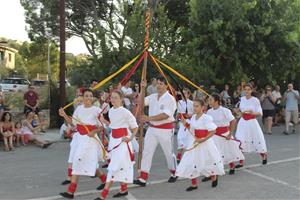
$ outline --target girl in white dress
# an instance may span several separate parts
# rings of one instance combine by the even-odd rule
[[[193,140],[193,137],[190,132],[186,129],[181,121],[181,117],[182,118],[186,119],[189,124],[190,120],[190,119],[193,114],[193,101],[190,100],[190,90],[186,88],[183,89],[184,100],[180,100],[178,103],[178,115],[177,117],[179,121],[179,128],[177,136],[178,146],[177,158],[177,162],[179,163],[182,157],[183,150],[187,147],[190,141]]]
[[[212,94],[210,98],[209,97],[209,102],[211,109],[208,110],[207,114],[213,118],[213,122],[217,125],[216,134],[212,137],[221,155],[222,159],[224,165],[229,164],[230,169],[229,174],[235,174],[235,166],[234,162],[241,160],[244,160],[244,156],[240,148],[241,142],[235,139],[232,134],[235,129],[236,121],[230,110],[220,105],[221,97],[217,94]]]
[[[113,106],[109,111],[109,117],[110,121],[109,125],[112,131],[110,137],[108,149],[109,152],[110,162],[107,169],[108,171],[106,183],[104,188],[97,200],[106,199],[109,189],[114,182],[121,182],[121,187],[120,192],[114,195],[113,197],[120,197],[128,195],[127,184],[133,182],[134,168],[134,158],[132,142],[138,129],[138,126],[135,118],[131,112],[122,106],[123,98],[124,98],[122,93],[118,91],[114,91],[111,96],[111,102]],[[101,120],[107,124],[109,123],[102,118]]]
[[[70,124],[75,125],[78,133],[73,135],[73,139],[71,145],[69,160],[68,162],[72,164],[72,170],[70,170],[71,175],[71,181],[67,191],[68,192],[60,193],[61,196],[72,199],[77,188],[77,183],[79,179],[79,176],[96,176],[100,178],[102,182],[105,182],[106,176],[98,168],[98,162],[104,158],[104,154],[103,147],[101,147],[100,141],[96,133],[101,131],[103,128],[100,124],[99,119],[98,119],[101,114],[101,110],[99,107],[93,106],[93,92],[89,89],[85,89],[83,93],[83,104],[78,106],[75,111],[71,119],[69,116],[68,117],[62,108],[59,110],[59,114]]]
[[[204,102],[200,100],[196,100],[193,102],[194,114],[191,119],[191,123],[189,125],[184,119],[183,121],[184,125],[192,132],[194,136],[194,140],[190,143],[180,162],[176,171],[176,176],[192,179],[192,185],[185,190],[190,191],[197,189],[197,177],[203,175],[207,177],[211,177],[212,183],[212,187],[216,187],[218,183],[218,175],[223,175],[225,174],[221,157],[219,152],[211,137],[213,136],[216,130],[217,126],[213,122],[211,117],[203,113]]]
[[[253,152],[260,153],[262,160],[263,165],[267,164],[267,149],[264,136],[260,126],[256,118],[258,116],[262,116],[262,109],[259,100],[251,95],[252,91],[252,86],[246,84],[245,89],[246,96],[242,97],[239,108],[242,113],[242,116],[238,123],[236,133],[236,138],[241,141],[242,145],[242,153],[248,153]],[[240,164],[235,167],[239,168],[243,166],[245,160],[240,160]]]

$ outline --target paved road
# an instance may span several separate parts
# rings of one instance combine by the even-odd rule
[[[240,170],[233,176],[228,175],[221,177],[217,188],[211,188],[210,183],[200,183],[197,191],[189,192],[185,192],[185,188],[191,183],[187,180],[179,180],[176,184],[165,183],[169,175],[161,148],[157,149],[150,177],[150,184],[144,188],[130,187],[130,195],[125,198],[128,199],[222,199],[300,199],[300,136],[299,126],[296,134],[286,136],[281,133],[284,127],[275,127],[273,135],[265,135],[269,153],[269,164],[261,167],[259,155],[251,154],[246,155],[246,167]],[[66,187],[59,184],[66,177],[66,161],[68,154],[68,142],[57,142],[46,150],[33,146],[29,146],[17,148],[14,152],[6,152],[0,151],[0,199],[58,199],[57,193],[65,191]],[[93,199],[97,197],[98,193],[95,189],[99,184],[99,180],[87,177],[83,177],[79,182],[77,195],[76,199]],[[117,192],[118,185],[116,183],[109,196]]]

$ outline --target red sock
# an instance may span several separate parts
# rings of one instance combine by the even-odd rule
[[[212,175],[211,178],[212,181],[216,180],[216,175]]]
[[[121,186],[121,192],[123,193],[127,191],[127,184],[126,183],[122,183]]]
[[[192,185],[195,186],[197,185],[197,178],[193,178],[192,180],[191,178]]]
[[[106,175],[104,174],[103,173],[100,177],[101,182],[104,183],[106,182]]]
[[[73,194],[74,193],[75,193],[77,186],[77,184],[75,183],[71,183],[68,188],[68,192]]]
[[[181,160],[182,156],[182,154],[183,153],[179,152],[177,154],[177,160]]]
[[[108,189],[104,189],[101,193],[101,196],[104,198],[102,199],[106,199],[107,196],[109,191]]]
[[[244,160],[240,160],[239,163],[240,165],[244,165]]]
[[[235,166],[234,162],[233,162],[229,163],[229,165],[230,169],[234,169],[235,167]]]
[[[139,178],[143,179],[143,180],[147,181],[148,177],[148,173],[143,171],[142,170]]]
[[[176,170],[169,170],[172,175],[175,175]]]
[[[68,168],[68,177],[71,177],[72,175],[72,168]]]
[[[266,153],[260,153],[260,154],[263,160],[264,159],[266,158]]]

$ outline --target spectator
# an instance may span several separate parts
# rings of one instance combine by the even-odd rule
[[[17,147],[20,146],[20,138],[22,143],[24,145],[25,145],[24,140],[24,136],[22,132],[22,124],[20,122],[16,122],[15,127],[16,141],[16,145]]]
[[[265,91],[260,98],[262,110],[263,110],[263,118],[265,127],[267,134],[272,134],[272,128],[273,118],[275,115],[275,104],[276,98],[272,95],[272,91],[271,87],[267,86]]]
[[[37,145],[43,148],[46,148],[52,144],[53,143],[46,143],[45,141],[38,139],[34,132],[38,129],[39,129],[39,126],[34,128],[33,128],[31,124],[34,116],[34,112],[32,111],[30,111],[25,114],[26,118],[23,122],[22,125],[22,129],[24,136],[25,142],[27,142],[26,140],[27,137],[29,141],[32,141]]]
[[[3,115],[5,109],[4,102],[4,92],[3,94],[2,89],[0,89],[0,119],[2,119],[2,115]]]
[[[292,133],[295,133],[296,131],[295,125],[296,126],[298,122],[299,109],[298,111],[298,100],[300,99],[299,92],[296,90],[294,90],[293,85],[294,84],[290,83],[289,82],[287,91],[284,94],[284,98],[282,99],[286,101],[285,106],[285,119],[286,129],[283,133],[286,135],[290,134],[289,133],[289,125],[291,118],[294,123],[293,129]]]
[[[276,99],[275,104],[275,108],[276,114],[274,120],[274,124],[275,126],[279,126],[278,122],[281,114],[282,107],[281,102],[282,104],[282,96],[280,92],[280,87],[279,85],[275,85],[275,89],[272,93],[272,94]]]
[[[76,92],[76,96],[74,100],[74,104],[73,105],[75,110],[79,105],[81,105],[83,103],[83,99],[82,95],[83,97],[83,92],[84,88],[83,87],[79,87],[81,88],[78,88]]]
[[[219,90],[217,89],[215,84],[213,82],[210,86],[209,90],[209,94],[211,94],[215,93],[219,94]]]
[[[221,93],[220,95],[226,107],[230,105],[231,103],[231,96],[229,94],[229,85],[227,84],[225,84],[224,89]]]
[[[151,80],[151,84],[147,87],[147,95],[150,95],[154,93],[157,93],[157,82],[156,78],[152,78]]]
[[[138,83],[135,83],[134,86],[132,100],[132,110],[131,110],[133,115],[138,119],[140,117],[136,117],[138,116],[138,110],[139,108],[138,103],[140,91],[140,87]]]
[[[128,81],[122,88],[121,86],[121,90],[124,95],[124,103],[126,108],[130,110],[131,104],[130,97],[131,99],[132,95],[133,92],[130,86],[131,85],[131,81]]]
[[[242,86],[240,85],[239,84],[233,94],[234,105],[235,104],[237,104],[240,100],[242,93]]]
[[[34,86],[30,85],[29,84],[29,89],[24,95],[24,113],[31,112],[33,112],[39,116],[39,121],[41,124],[45,124],[44,123],[42,119],[43,119],[43,114],[39,108],[39,97],[36,91],[35,90]],[[41,132],[45,132],[42,126],[41,128]]]
[[[4,112],[0,124],[0,131],[3,137],[5,147],[5,151],[10,151],[14,150],[13,142],[14,132],[15,134],[14,124],[12,120],[12,116],[11,113],[7,112]]]

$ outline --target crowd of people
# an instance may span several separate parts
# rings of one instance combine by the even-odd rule
[[[44,117],[44,115],[39,108],[39,97],[34,87],[30,85],[28,91],[24,93],[23,99],[24,105],[24,115],[23,119],[14,119],[12,113],[7,109],[7,105],[5,105],[5,100],[3,91],[0,95],[0,140],[3,140],[4,148],[5,151],[13,151],[16,147],[25,146],[31,142],[43,148],[46,148],[52,144],[48,143],[38,138],[37,134],[41,132],[44,133],[46,124]]]
[[[99,91],[95,93],[90,89],[79,88],[74,103],[75,110],[72,116],[68,116],[62,108],[58,112],[64,118],[65,122],[61,132],[62,136],[72,137],[68,162],[68,179],[61,184],[68,185],[67,191],[59,194],[66,198],[74,198],[80,176],[98,176],[102,183],[97,189],[102,191],[97,199],[106,199],[111,185],[115,182],[120,182],[120,191],[113,197],[120,197],[128,195],[127,184],[132,183],[143,187],[147,185],[152,165],[152,158],[159,143],[165,156],[170,174],[169,183],[175,183],[179,177],[191,179],[191,184],[185,191],[192,191],[198,188],[197,178],[204,175],[203,182],[210,181],[213,188],[218,186],[218,177],[225,174],[224,165],[229,165],[231,175],[236,174],[235,169],[243,167],[245,160],[244,154],[253,152],[259,154],[263,165],[267,165],[267,149],[264,134],[272,134],[272,126],[278,124],[284,115],[286,126],[285,134],[295,133],[295,127],[298,122],[298,112],[299,92],[293,88],[293,84],[288,84],[288,89],[281,95],[278,84],[272,92],[272,86],[268,85],[259,91],[253,81],[239,85],[231,96],[229,85],[225,85],[224,90],[219,92],[215,85],[211,85],[208,91],[210,95],[206,95],[201,88],[192,93],[187,87],[175,91],[162,76],[152,79],[148,88],[146,81],[140,84],[129,81],[124,85],[111,86],[105,91]],[[135,137],[140,123],[145,124],[146,133],[144,138],[139,176],[134,180],[135,153],[140,149]],[[146,88],[147,94],[143,103],[148,109],[147,115],[140,111],[142,100],[140,92],[140,88]],[[173,142],[174,130],[178,141],[177,153],[174,152]],[[263,116],[264,131],[259,124],[257,118]],[[100,162],[107,167],[107,175],[100,169]],[[293,123],[292,130],[290,133],[290,119]]]

